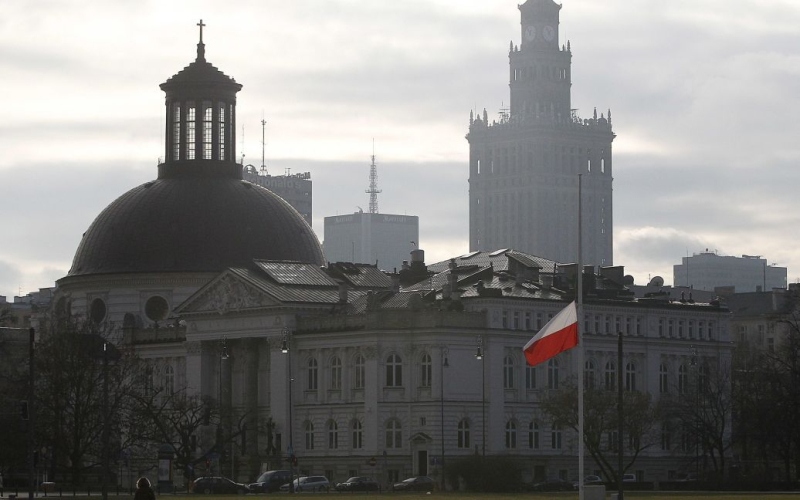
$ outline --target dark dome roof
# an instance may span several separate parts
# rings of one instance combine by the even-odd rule
[[[324,260],[320,245],[311,228],[297,211],[281,198],[264,188],[236,178],[202,177],[192,178],[160,178],[132,189],[111,203],[95,220],[83,236],[74,258],[69,276],[105,273],[160,272],[218,272],[230,267],[249,267],[254,259],[299,261],[322,265]]]

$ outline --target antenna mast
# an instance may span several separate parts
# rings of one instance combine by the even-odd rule
[[[371,156],[370,175],[370,182],[369,189],[364,191],[370,195],[369,208],[369,213],[374,214],[378,214],[378,207],[377,194],[383,192],[377,188],[377,170],[375,162],[374,145],[374,138],[373,140],[373,152]]]
[[[267,175],[267,169],[265,163],[265,129],[266,121],[264,118],[262,112],[262,118],[261,122],[262,126],[262,162],[260,170],[262,175]]]

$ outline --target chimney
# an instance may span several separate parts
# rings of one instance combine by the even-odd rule
[[[448,264],[449,269],[448,278],[448,283],[450,290],[450,294],[456,291],[458,287],[457,282],[458,282],[457,265],[456,261],[453,257]]]
[[[344,282],[340,282],[338,291],[339,293],[339,302],[340,304],[344,304],[348,303],[348,290],[347,286]]]
[[[400,278],[399,274],[395,273],[391,275],[391,280],[392,282],[391,287],[391,291],[394,293],[399,293],[400,289]]]

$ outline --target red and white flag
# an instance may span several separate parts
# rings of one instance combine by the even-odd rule
[[[572,302],[554,317],[527,343],[523,349],[528,365],[534,366],[578,345],[578,327],[576,303]]]

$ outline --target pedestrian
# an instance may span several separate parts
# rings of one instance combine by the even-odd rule
[[[141,477],[137,482],[137,489],[133,500],[155,500],[156,498],[154,493],[151,487],[150,481],[145,477]]]

